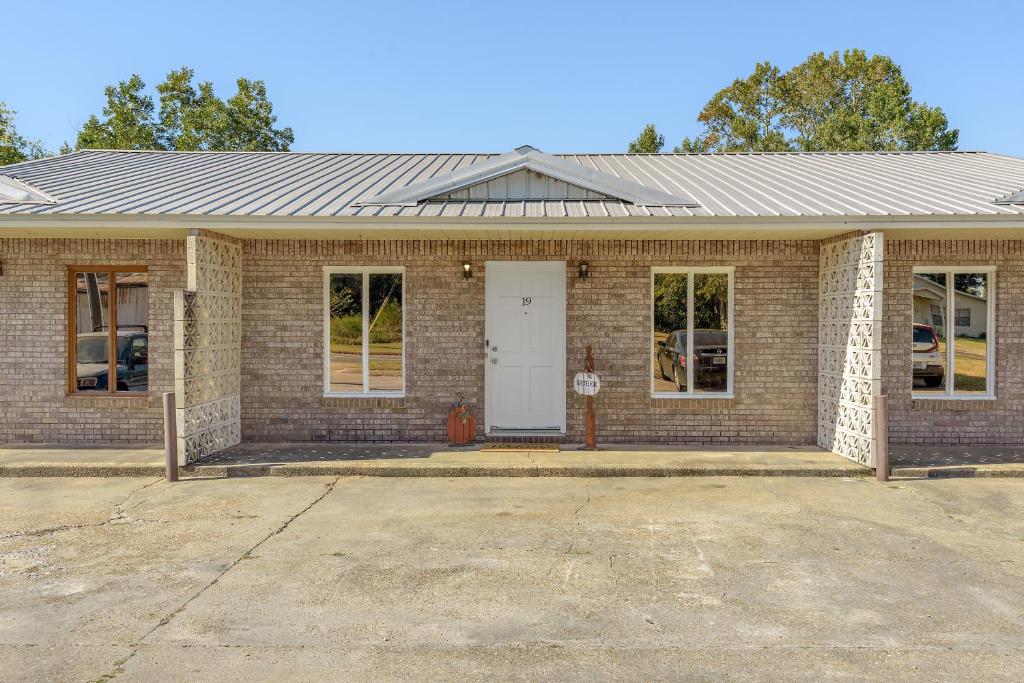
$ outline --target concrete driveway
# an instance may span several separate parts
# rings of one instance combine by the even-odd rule
[[[390,479],[359,477],[192,480],[169,485],[155,479],[0,479],[0,680],[121,680],[454,679],[754,679],[1022,679],[1024,670],[1024,482],[1017,480],[906,481],[886,486],[866,479],[748,478],[650,479]]]

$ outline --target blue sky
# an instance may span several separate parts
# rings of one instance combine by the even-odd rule
[[[888,1],[806,2],[572,2],[521,0],[511,3],[469,2],[212,2],[173,3],[47,2],[19,3],[19,29],[3,32],[8,67],[0,74],[0,99],[16,110],[19,130],[56,150],[103,101],[102,87],[138,72],[151,87],[182,63],[195,68],[199,80],[212,80],[219,95],[228,96],[238,75],[265,80],[281,124],[294,127],[296,150],[395,151],[504,151],[525,143],[550,151],[622,151],[647,121],[657,123],[669,146],[700,129],[694,118],[713,93],[765,59],[787,69],[812,52],[856,47],[891,56],[902,66],[917,99],[942,106],[961,133],[960,149],[979,149],[1024,156],[1024,52],[1016,8],[1009,2]]]

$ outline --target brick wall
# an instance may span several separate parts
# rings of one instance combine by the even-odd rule
[[[884,386],[888,392],[890,443],[945,445],[970,444],[1018,445],[1024,441],[1024,296],[1024,241],[966,240],[923,241],[891,240],[886,244],[883,367]],[[911,339],[913,266],[926,266],[993,265],[997,266],[995,296],[996,331],[995,335],[996,401],[912,399]]]
[[[603,385],[597,404],[599,440],[606,442],[810,444],[816,437],[818,244],[813,241],[299,241],[251,240],[243,242],[242,432],[244,441],[366,440],[373,441],[437,441],[445,439],[444,420],[450,403],[461,394],[475,408],[482,434],[484,407],[484,260],[567,260],[567,379],[581,369],[585,344],[592,344]],[[735,399],[694,400],[651,399],[650,266],[735,265]],[[323,265],[400,265],[406,267],[405,300],[407,347],[406,397],[401,399],[323,398]],[[568,433],[571,440],[583,440],[583,401],[570,391],[567,408]],[[576,269],[581,259],[590,262],[590,279],[577,280]],[[476,276],[465,281],[460,264],[470,260]]]
[[[580,369],[585,343],[593,344],[604,386],[597,402],[600,438],[605,442],[806,444],[814,442],[816,409],[818,245],[814,241],[380,242],[251,240],[243,243],[242,429],[245,440],[443,440],[443,417],[455,396],[464,395],[483,418],[484,260],[550,259],[567,261],[568,376]],[[158,442],[162,439],[159,393],[173,389],[172,290],[185,288],[185,240],[0,239],[4,275],[0,277],[0,442]],[[1024,337],[1024,242],[1018,241],[886,241],[883,376],[889,404],[892,443],[953,444],[1019,444],[1024,438]],[[735,400],[653,400],[649,394],[649,268],[653,265],[735,265]],[[996,401],[912,400],[910,345],[912,267],[924,265],[996,265]],[[407,396],[402,399],[323,399],[322,394],[322,266],[398,264],[406,266]],[[146,263],[150,274],[150,381],[154,398],[140,400],[66,396],[66,265]],[[582,440],[583,402],[569,391],[567,414],[570,438]],[[581,259],[591,264],[591,277],[583,282],[574,276]],[[460,265],[468,257],[476,277],[464,281]]]
[[[61,239],[0,239],[0,259],[5,267],[0,282],[0,442],[102,443],[107,442],[158,443],[162,441],[162,412],[160,392],[173,390],[172,291],[185,285],[185,240],[83,240]],[[67,396],[67,265],[147,264],[149,268],[150,346],[149,377],[152,399]]]

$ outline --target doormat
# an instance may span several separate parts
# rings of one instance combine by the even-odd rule
[[[503,452],[526,451],[555,452],[560,452],[559,444],[555,443],[531,443],[523,442],[519,443],[505,442],[498,442],[494,443],[487,443],[482,446],[481,452]]]

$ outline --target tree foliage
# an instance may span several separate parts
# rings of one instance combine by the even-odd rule
[[[697,117],[704,128],[696,137],[683,139],[675,152],[784,151],[865,151],[952,150],[957,148],[959,130],[951,129],[944,111],[912,99],[911,88],[900,68],[891,58],[881,55],[868,56],[863,50],[854,49],[828,54],[816,52],[786,73],[767,62],[757,64],[751,76],[738,79],[714,95]]]
[[[704,125],[704,131],[692,139],[685,138],[675,152],[747,151],[785,151],[791,148],[785,132],[784,118],[787,112],[786,79],[777,67],[766,62],[757,64],[753,73],[745,79],[737,79],[728,87],[715,94],[698,115],[698,121]]]
[[[75,148],[134,149],[252,151],[287,151],[294,138],[291,128],[274,128],[277,121],[263,81],[237,78],[235,94],[225,101],[217,97],[210,82],[193,83],[194,71],[186,66],[170,72],[156,88],[159,99],[158,112],[152,96],[145,92],[145,84],[138,75],[105,89],[106,102],[101,117],[94,115],[87,120],[78,135]]]
[[[654,329],[665,334],[687,328],[687,299],[688,275],[684,273],[659,273],[654,275],[653,290]],[[728,276],[720,273],[700,273],[694,275],[694,292],[693,301],[694,329],[710,329],[723,330],[727,329],[728,313]]]
[[[19,134],[16,128],[14,118],[15,112],[8,107],[4,102],[0,102],[0,166],[16,163],[26,160],[46,156],[47,152],[39,141],[28,139]]]
[[[647,124],[637,138],[628,145],[628,153],[644,153],[653,154],[661,152],[665,142],[664,136],[658,133],[654,124]]]

